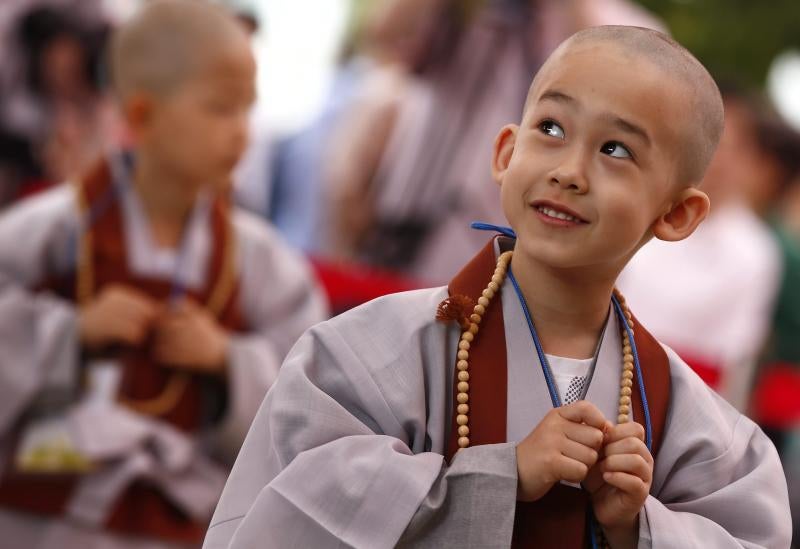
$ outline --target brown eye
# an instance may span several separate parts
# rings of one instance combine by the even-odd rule
[[[610,156],[617,158],[632,158],[632,154],[630,152],[622,143],[615,141],[609,141],[601,146],[601,152]]]
[[[539,124],[539,128],[541,132],[552,137],[564,140],[566,134],[559,124],[552,120],[544,120]]]

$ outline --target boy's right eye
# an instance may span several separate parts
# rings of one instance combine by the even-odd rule
[[[545,134],[563,140],[565,137],[565,133],[563,129],[559,124],[552,120],[543,120],[539,125],[540,131]]]

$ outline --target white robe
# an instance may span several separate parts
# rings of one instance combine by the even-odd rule
[[[301,332],[328,316],[322,293],[303,259],[287,248],[273,230],[252,215],[236,210],[232,218],[236,242],[237,271],[240,283],[239,307],[250,332],[232,335],[228,353],[228,410],[221,422],[198,441],[189,439],[166,424],[118,409],[106,417],[113,440],[97,436],[104,414],[74,418],[79,428],[82,422],[95,440],[85,440],[104,452],[104,443],[122,455],[133,452],[107,479],[88,475],[76,494],[71,508],[80,518],[99,524],[109,509],[94,505],[92,498],[101,496],[107,508],[118,492],[138,474],[159,483],[190,515],[209,517],[224,480],[224,472],[206,456],[232,461],[264,396],[276,378],[282,360]],[[0,214],[0,465],[7,459],[8,433],[21,415],[49,390],[73,387],[77,382],[79,350],[76,305],[48,293],[30,291],[48,276],[68,272],[74,267],[76,238],[81,227],[74,186],[64,185]],[[188,288],[203,287],[212,240],[206,201],[199,200],[187,226],[186,253],[179,261],[154,246],[135,195],[122,193],[121,213],[126,233],[129,266],[136,274],[160,276],[177,271],[176,278]],[[162,445],[172,457],[163,463],[142,451],[146,440]]]
[[[458,453],[449,466],[444,459],[452,410],[452,378],[459,331],[434,320],[437,305],[448,295],[445,287],[386,296],[312,328],[296,343],[256,418],[230,475],[203,548],[296,547],[509,547],[513,530],[517,484],[515,443],[525,437],[552,406],[519,301],[507,279],[502,290],[508,362],[507,443],[470,447]],[[671,370],[671,404],[651,490],[640,516],[640,547],[657,548],[789,547],[791,529],[786,484],[777,453],[760,429],[709,389],[671,350],[667,349]],[[608,417],[615,418],[621,365],[619,332],[609,325],[587,396]]]

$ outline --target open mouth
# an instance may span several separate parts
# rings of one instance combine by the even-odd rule
[[[557,222],[563,222],[560,224],[586,224],[588,222],[580,217],[574,212],[563,206],[543,201],[537,201],[532,204],[532,206],[543,218]]]

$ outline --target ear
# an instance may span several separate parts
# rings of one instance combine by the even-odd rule
[[[145,92],[137,92],[130,95],[123,100],[122,109],[124,118],[133,138],[138,139],[148,128],[154,111],[156,107],[156,100],[153,95]]]
[[[694,187],[690,187],[683,190],[678,197],[677,201],[673,202],[669,210],[654,222],[652,229],[653,235],[660,240],[669,241],[680,241],[691,235],[707,215],[710,209],[710,200],[705,193]]]
[[[498,134],[494,142],[492,164],[492,174],[493,178],[498,184],[502,184],[502,181],[510,163],[514,150],[519,126],[510,124],[503,127]]]

